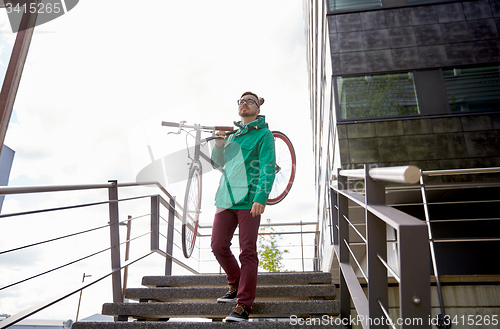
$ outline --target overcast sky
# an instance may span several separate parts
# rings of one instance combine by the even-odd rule
[[[64,16],[40,26],[36,27],[5,142],[15,153],[9,185],[79,184],[106,182],[114,178],[123,183],[135,181],[138,173],[154,159],[158,159],[185,148],[184,137],[167,135],[168,129],[160,126],[161,121],[185,121],[207,125],[230,125],[238,119],[236,101],[244,91],[252,91],[266,99],[261,112],[273,130],[280,130],[290,137],[295,147],[298,161],[296,182],[289,196],[280,204],[268,207],[262,219],[269,218],[274,222],[316,221],[312,141],[302,0],[207,1],[155,0],[142,3],[130,0],[114,1],[84,0]],[[6,250],[25,241],[38,241],[50,230],[50,236],[73,232],[88,225],[105,225],[107,219],[74,221],[42,215],[20,220],[0,220],[0,250]],[[2,212],[7,213],[84,202],[106,197],[105,193],[90,196],[84,193],[59,193],[49,197],[35,196],[7,196]],[[42,268],[56,258],[43,249],[0,258],[1,286],[25,276],[27,269]],[[14,314],[58,292],[34,285],[30,288],[13,288],[9,291],[0,291],[0,313]],[[109,283],[84,293],[80,318],[100,313],[102,302],[112,301]],[[214,215],[213,196],[217,187],[218,172],[204,174],[202,223],[210,224]],[[75,319],[77,295],[60,306],[56,306],[35,316],[40,318]],[[0,15],[0,72],[6,68],[5,52],[13,38],[6,16],[4,11]],[[80,267],[65,272],[65,282],[81,282],[83,272],[96,270]],[[66,253],[90,243],[86,239],[80,243],[61,244],[57,257],[66,258]],[[166,181],[167,188],[181,202],[186,182],[174,183]],[[155,264],[146,264],[140,275],[148,275],[148,270],[162,272]],[[99,241],[93,239],[92,244],[109,244],[109,238],[106,232]],[[119,216],[134,215],[138,208],[128,207]],[[128,286],[139,287],[139,277]],[[109,259],[105,258],[102,264],[109,269]]]

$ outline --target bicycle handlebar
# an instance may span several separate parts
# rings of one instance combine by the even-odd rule
[[[235,128],[230,126],[214,126],[215,130],[225,131],[230,132],[235,130]]]
[[[171,122],[162,121],[162,126],[178,127],[181,125],[179,123],[175,123]]]
[[[187,127],[185,128],[200,129],[216,130],[225,131],[233,131],[235,127],[225,126],[209,126],[193,125],[189,125],[184,122],[178,123],[177,123],[162,121],[162,126],[176,127],[180,128]]]

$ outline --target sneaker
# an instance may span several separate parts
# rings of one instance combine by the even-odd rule
[[[225,319],[226,322],[241,322],[248,321],[249,319],[249,313],[244,304],[239,304],[232,308],[233,309],[229,316],[228,315]]]
[[[227,293],[223,296],[217,299],[217,302],[222,303],[227,303],[236,302],[237,298],[237,294],[238,290],[237,288],[230,287]]]

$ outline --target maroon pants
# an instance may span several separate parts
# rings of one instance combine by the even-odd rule
[[[238,287],[237,300],[239,304],[244,304],[250,311],[255,297],[257,281],[258,264],[257,241],[261,216],[252,217],[250,213],[250,209],[224,209],[218,208],[214,220],[211,241],[211,248],[217,260],[226,273],[229,285]],[[240,252],[239,259],[241,264],[241,268],[230,249],[232,237],[238,224],[239,226],[239,238]]]

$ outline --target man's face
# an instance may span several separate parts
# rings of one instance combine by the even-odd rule
[[[255,97],[251,95],[246,95],[241,98],[240,97],[240,102],[243,101],[238,107],[239,116],[243,118],[244,117],[251,117],[256,116],[260,113],[260,109],[257,105],[259,100]],[[248,103],[253,103],[254,104],[250,104]],[[250,102],[245,102],[248,101]]]

